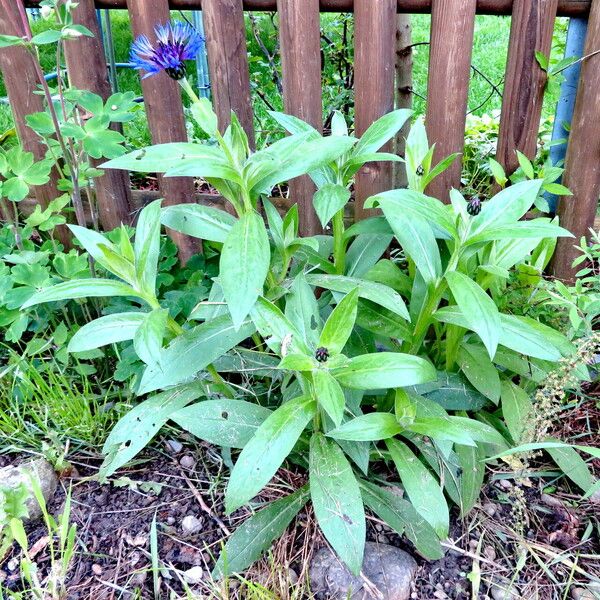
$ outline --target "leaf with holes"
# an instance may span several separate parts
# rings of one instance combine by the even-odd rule
[[[323,533],[338,555],[354,575],[358,576],[362,565],[366,531],[365,515],[359,487],[351,467],[338,445],[318,432],[311,437],[310,449],[309,472],[311,497],[316,518]]]

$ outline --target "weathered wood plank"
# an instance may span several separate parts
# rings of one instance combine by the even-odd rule
[[[401,14],[397,16],[396,47],[396,108],[411,109],[413,100],[412,85],[413,54],[411,43],[411,15]],[[410,129],[410,119],[398,133],[395,140],[395,153],[401,156],[405,154],[405,141]],[[395,163],[394,168],[394,188],[407,187],[406,169],[404,163]]]
[[[181,141],[187,141],[187,135],[179,85],[163,72],[141,80],[148,123],[154,144]],[[146,35],[153,43],[156,39],[154,29],[157,24],[169,22],[170,16],[167,0],[153,0],[151,4],[144,0],[127,0],[127,4],[134,36]],[[166,205],[194,202],[194,183],[191,178],[181,177],[159,177],[159,186]],[[199,248],[199,241],[171,230],[170,235],[179,248],[180,259],[185,263]]]
[[[452,153],[462,153],[464,142],[464,134],[470,76],[476,0],[436,0],[432,8],[431,39],[429,64],[426,127],[430,144],[436,144],[433,160],[434,164]],[[460,187],[461,161],[458,157],[448,169],[435,179],[428,187],[429,194],[448,203],[450,187]]]
[[[396,11],[395,0],[355,0],[355,125],[356,135],[360,136],[375,120],[394,109],[396,26]],[[388,162],[368,163],[357,173],[355,183],[355,212],[357,220],[363,218],[371,211],[364,211],[363,204],[365,200],[376,193],[390,189],[392,185],[392,163]],[[392,146],[392,141],[383,147],[382,151],[390,151]]]
[[[105,100],[111,95],[111,88],[108,77],[108,72],[93,0],[80,0],[73,13],[74,22],[85,26],[93,33],[94,37],[82,36],[65,43],[65,54],[70,82],[74,87],[84,90],[88,90],[100,96]],[[104,175],[95,179],[96,204],[100,223],[105,231],[111,230],[123,223],[130,224],[132,220],[130,205],[130,181],[128,172],[108,169]],[[105,161],[91,159],[92,165],[97,166]]]
[[[531,159],[535,158],[540,120],[547,74],[540,66],[535,57],[536,50],[549,57],[552,43],[552,36],[557,5],[557,0],[515,0],[513,10],[501,113],[498,144],[496,158],[503,166],[507,173],[513,173],[518,167],[517,149]]]
[[[579,17],[586,16],[590,10],[591,0],[559,0],[558,7],[558,16],[573,17]],[[513,0],[477,0],[477,14],[511,15]],[[396,0],[397,4],[396,9],[398,13],[419,14],[429,14],[434,0]],[[354,0],[319,0],[320,12],[352,12],[354,8]],[[243,0],[244,10],[267,11],[276,11],[276,0]],[[169,4],[172,9],[201,9],[203,0],[169,0]],[[100,8],[109,8],[121,9],[126,8],[126,0],[95,0],[96,6]],[[39,0],[26,0],[26,5],[32,7],[39,6]]]
[[[202,8],[205,22],[205,30],[213,103],[218,116],[220,129],[224,131],[230,121],[230,112],[234,111],[248,136],[251,147],[254,147],[254,137],[253,114],[251,103],[245,29],[242,0],[204,0]]]
[[[287,113],[294,115],[309,123],[318,130],[322,131],[322,100],[320,42],[320,21],[318,0],[279,0],[277,6],[279,11],[281,60],[282,65],[284,105]],[[320,231],[320,224],[313,207],[312,200],[316,187],[307,175],[290,181],[290,198],[299,205],[299,227],[301,235],[311,235]]]
[[[0,70],[3,76],[15,122],[18,135],[24,149],[34,154],[35,160],[41,160],[45,157],[46,148],[36,133],[26,125],[25,119],[27,115],[44,110],[43,96],[34,93],[38,88],[40,81],[36,70],[33,56],[23,47],[7,47],[0,50]],[[0,32],[10,35],[24,36],[26,34],[20,17],[17,3],[13,0],[0,0]],[[36,201],[44,208],[53,200],[62,194],[57,188],[58,174],[53,169],[49,183],[35,187]],[[57,238],[66,246],[70,245],[70,236],[68,230],[64,227],[58,227],[55,233]]]
[[[560,224],[575,234],[575,239],[559,238],[551,269],[553,275],[561,279],[573,279],[574,273],[571,264],[578,254],[574,247],[581,237],[589,234],[589,228],[593,227],[600,195],[600,56],[600,1],[596,0],[592,4],[583,56],[590,56],[581,62],[581,70],[565,162],[563,182],[572,192],[573,196],[560,198],[558,209]]]

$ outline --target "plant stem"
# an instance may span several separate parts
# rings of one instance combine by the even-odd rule
[[[344,218],[344,209],[342,209],[334,215],[332,222],[333,226],[333,234],[334,250],[333,248],[334,263],[337,274],[343,274],[345,269],[345,241],[343,237],[345,230],[343,218]]]

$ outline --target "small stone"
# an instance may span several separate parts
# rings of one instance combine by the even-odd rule
[[[497,510],[496,505],[490,502],[487,502],[482,505],[482,509],[488,516],[492,517],[496,514]]]
[[[494,561],[496,558],[496,553],[495,549],[491,546],[487,545],[489,546],[484,547],[483,551],[483,555],[486,559],[490,561]]]
[[[299,580],[299,577],[295,570],[289,567],[288,572],[288,579],[291,585],[296,586]]]
[[[492,583],[490,589],[491,596],[493,600],[520,600],[522,597],[516,588],[515,585],[508,580],[503,578],[496,578]]]
[[[176,520],[173,516],[169,515],[166,519],[166,523],[169,525],[173,525],[176,521]]]
[[[165,442],[165,444],[168,452],[173,453],[171,454],[176,454],[180,453],[183,449],[183,445],[180,441],[170,439]]]
[[[19,559],[15,557],[8,561],[7,567],[9,571],[15,571],[19,566]]]
[[[597,596],[593,591],[580,587],[576,587],[571,589],[571,596],[573,600],[597,600],[600,596],[600,589]]]
[[[93,564],[91,568],[92,572],[97,576],[98,576],[102,575],[103,571],[101,565],[97,564]]]
[[[185,454],[179,461],[181,466],[187,469],[191,469],[194,467],[195,463],[193,456]]]
[[[507,479],[501,479],[500,481],[499,479],[498,485],[503,489],[507,490],[512,488],[512,483]]]
[[[315,593],[317,598],[328,598],[332,600],[366,600],[372,598],[371,586],[375,586],[381,594],[380,600],[409,600],[411,592],[411,586],[417,572],[417,564],[411,555],[393,546],[367,542],[361,572],[365,578],[353,576],[335,554],[327,547],[321,548],[314,556],[310,566],[310,589]],[[368,586],[364,578],[370,582]]]
[[[145,582],[147,578],[148,574],[148,571],[144,570],[137,573],[133,576],[131,580],[131,584],[135,586],[142,586]]]
[[[183,576],[186,583],[194,585],[199,583],[202,581],[203,573],[203,568],[199,566],[195,566],[183,572]]]
[[[58,479],[54,470],[50,463],[44,459],[40,458],[23,464],[18,466],[11,466],[0,469],[0,488],[4,487],[15,488],[21,484],[25,484],[26,488],[31,491],[25,503],[29,516],[25,521],[32,521],[41,517],[42,513],[41,508],[34,496],[31,488],[30,479],[32,476],[37,479],[45,501],[47,505],[53,497],[58,485]]]
[[[559,508],[564,508],[564,506],[562,502],[557,498],[548,494],[542,494],[540,497],[541,502],[548,506]]]
[[[193,515],[188,515],[182,520],[181,524],[181,528],[184,534],[190,535],[196,533],[202,529],[203,523],[202,521]]]

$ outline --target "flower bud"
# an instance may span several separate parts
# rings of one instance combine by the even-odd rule
[[[467,205],[467,211],[469,215],[474,216],[478,215],[481,211],[482,203],[480,199],[476,196],[473,196]]]
[[[40,14],[43,19],[47,19],[51,17],[54,11],[53,7],[47,6],[43,6],[40,10]]]

